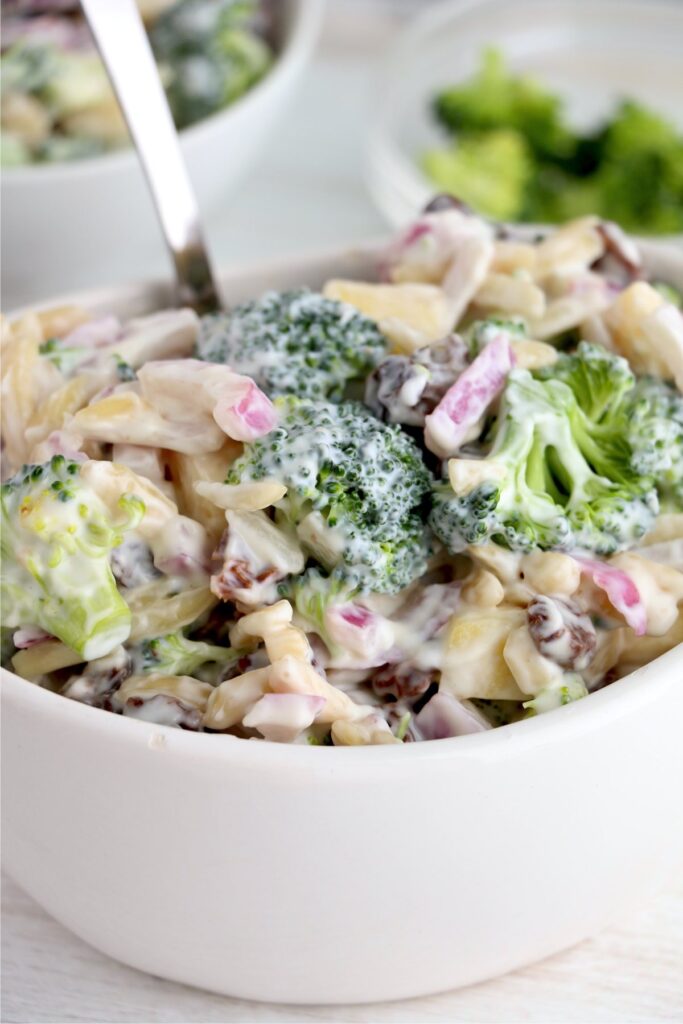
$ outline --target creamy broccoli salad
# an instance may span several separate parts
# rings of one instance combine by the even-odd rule
[[[35,162],[56,162],[94,156],[129,143],[125,122],[76,0],[2,0],[2,54],[0,58],[1,106],[0,115],[2,164],[7,166]],[[269,25],[260,0],[138,0],[177,128],[184,128],[210,115],[238,99],[267,72],[272,60],[272,50],[266,38]]]
[[[557,708],[618,680],[683,640],[683,321],[677,292],[668,284],[649,279],[636,248],[613,223],[585,217],[532,242],[475,217],[451,197],[441,197],[379,256],[375,281],[329,280],[321,291],[270,291],[228,311],[199,318],[189,309],[168,310],[128,321],[70,306],[30,313],[3,325],[2,587],[4,664],[25,679],[97,708],[179,728],[317,745],[359,745],[429,740],[485,730]]]

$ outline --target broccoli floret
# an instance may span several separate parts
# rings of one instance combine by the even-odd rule
[[[588,695],[588,691],[582,678],[576,673],[565,674],[560,685],[546,687],[538,693],[536,697],[523,703],[524,708],[529,716],[544,713],[573,702]]]
[[[613,434],[619,460],[619,450],[630,449],[630,464],[636,475],[655,481],[660,496],[667,506],[676,509],[683,503],[683,398],[674,387],[658,378],[644,377],[636,380],[626,360],[600,347],[581,342],[575,355],[562,355],[555,365],[536,372],[539,379],[560,379],[571,387],[583,412],[590,418],[596,428],[603,424],[604,444]]]
[[[297,290],[282,293],[268,292],[258,299],[236,307],[229,313],[211,314],[202,318],[197,346],[198,358],[229,365],[237,371],[250,375],[264,391],[273,397],[290,394],[307,399],[341,400],[349,382],[363,378],[375,367],[386,351],[387,343],[374,322],[347,305],[307,290]]]
[[[645,377],[638,380],[633,389],[628,395],[625,407],[625,419],[628,426],[629,439],[634,452],[634,463],[639,473],[655,477],[663,511],[683,511],[683,396],[671,385],[655,377]]]
[[[624,229],[663,233],[675,233],[683,230],[683,138],[674,125],[635,102],[624,102],[605,131],[604,158],[598,173],[601,195],[600,213],[620,224]]]
[[[562,354],[556,363],[537,371],[535,375],[539,380],[560,380],[571,388],[582,411],[597,424],[609,417],[614,418],[621,406],[624,397],[635,386],[635,378],[626,359],[611,353],[601,346],[582,341],[574,354]]]
[[[506,317],[500,316],[490,316],[483,320],[474,321],[468,328],[465,337],[470,355],[473,359],[491,340],[499,335],[501,331],[505,331],[511,339],[520,341],[529,338],[528,325],[523,318],[515,316]]]
[[[539,372],[536,380],[528,371],[512,371],[493,430],[492,448],[478,469],[477,483],[456,494],[444,483],[437,487],[430,521],[433,529],[451,551],[457,552],[466,545],[494,541],[515,550],[582,547],[605,555],[632,544],[648,530],[659,508],[653,476],[643,472],[627,430],[624,408],[634,380],[624,360],[584,343],[575,356],[562,356],[556,365]]]
[[[271,433],[245,446],[245,453],[232,465],[226,481],[231,484],[271,477],[282,481],[288,488],[287,495],[277,503],[278,516],[293,525],[306,549],[337,579],[356,590],[396,592],[424,572],[429,551],[428,534],[420,516],[422,504],[433,482],[416,445],[400,428],[379,423],[360,403],[335,404],[289,398],[277,400],[281,423]]]
[[[500,128],[479,136],[461,135],[448,146],[431,149],[423,154],[422,163],[425,172],[437,187],[458,196],[482,214],[500,220],[514,220],[518,218],[525,204],[525,196],[533,178],[534,164],[528,145],[522,133],[511,129]]]
[[[499,52],[486,50],[479,71],[463,84],[440,91],[432,106],[437,121],[456,139],[450,146],[429,152],[423,158],[423,168],[438,186],[459,194],[482,212],[495,217],[533,222],[558,222],[591,213],[613,220],[628,230],[653,233],[675,233],[683,230],[683,138],[676,126],[634,101],[623,102],[609,120],[584,135],[578,135],[565,123],[560,96],[551,93],[527,76],[509,73]]]
[[[331,577],[312,566],[300,576],[291,578],[283,583],[279,589],[281,595],[291,601],[298,615],[305,623],[309,630],[315,632],[324,641],[330,652],[334,655],[342,652],[330,637],[326,622],[326,613],[329,607],[338,604],[343,604],[353,597],[353,591],[343,579],[336,576]]]
[[[231,648],[212,645],[207,643],[188,639],[182,631],[143,641],[136,656],[140,672],[170,675],[187,675],[212,681],[216,680],[221,671],[238,660],[241,654]]]
[[[144,514],[144,504],[133,495],[126,495],[118,502],[127,520],[124,526],[114,526],[107,508],[80,478],[80,465],[58,454],[47,464],[26,466],[1,487],[2,512],[2,602],[5,625],[11,627],[34,625],[57,637],[87,660],[103,657],[128,637],[132,618],[128,606],[119,593],[109,563],[110,552],[121,542],[123,531],[136,525]]]
[[[502,53],[489,47],[483,53],[480,68],[470,80],[461,85],[443,90],[434,100],[434,112],[440,123],[448,130],[456,133],[464,131],[488,132],[494,129],[511,129],[519,132],[521,138],[526,138],[535,152],[556,157],[572,153],[575,147],[575,137],[563,124],[561,98],[549,92],[529,75],[513,75],[506,69]],[[508,170],[499,168],[499,173],[503,178]]]

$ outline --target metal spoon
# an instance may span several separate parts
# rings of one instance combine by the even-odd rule
[[[192,306],[200,313],[221,308],[218,291],[203,238],[198,208],[184,162],[174,124],[152,52],[135,0],[81,0],[81,5],[118,99],[145,173],[166,242],[175,265],[179,304]]]

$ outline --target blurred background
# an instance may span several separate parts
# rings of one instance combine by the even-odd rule
[[[484,213],[501,220],[555,221],[595,211],[619,221],[632,232],[683,236],[683,63],[680,59],[683,19],[682,0],[440,0],[291,0],[250,0],[270,26],[264,36],[273,53],[264,55],[262,39],[229,29],[221,44],[239,73],[234,106],[212,116],[186,102],[189,78],[173,80],[174,61],[193,71],[206,40],[188,44],[187,25],[171,33],[162,13],[172,0],[139,0],[177,121],[183,126],[185,152],[203,211],[209,243],[217,266],[247,265],[286,254],[360,242],[410,218],[434,191],[455,191]],[[5,309],[62,292],[171,273],[164,247],[135,163],[127,151],[92,156],[101,141],[92,139],[92,79],[69,71],[60,90],[37,82],[35,61],[7,61],[10,19],[33,18],[41,1],[51,17],[76,6],[74,0],[3,0],[3,150],[2,297]],[[35,111],[24,109],[37,101],[49,110],[54,133],[27,152],[21,134],[35,134]],[[64,123],[77,139],[58,137]],[[183,0],[188,10],[208,0]],[[201,66],[202,89],[212,88]],[[224,0],[234,10],[250,5]],[[27,88],[30,100],[15,95]]]

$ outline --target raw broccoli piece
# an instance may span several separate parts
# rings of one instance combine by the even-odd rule
[[[261,298],[236,307],[231,312],[203,316],[196,350],[200,359],[228,364],[237,371],[249,375],[270,397],[291,394],[304,399],[341,400],[349,382],[363,378],[375,367],[386,351],[387,343],[374,322],[347,305],[307,290],[267,292]]]
[[[232,465],[226,481],[230,484],[275,477],[288,487],[287,495],[277,503],[278,516],[295,528],[305,548],[336,578],[356,590],[391,592],[399,590],[425,571],[429,548],[428,534],[419,514],[433,481],[414,442],[399,428],[378,422],[360,403],[333,404],[288,398],[277,400],[281,424],[269,434],[245,446],[245,453]]]
[[[614,417],[620,408],[625,395],[634,388],[635,378],[626,359],[611,353],[601,346],[582,341],[574,354],[562,354],[555,364],[537,371],[535,375],[538,380],[560,380],[571,388],[581,409],[597,425],[608,417]]]
[[[651,475],[656,481],[663,511],[683,511],[683,397],[674,387],[658,378],[645,377],[639,379],[627,397],[624,412],[630,440],[634,453],[634,463],[638,471],[644,475]]]
[[[438,188],[458,196],[480,213],[498,220],[517,220],[524,207],[526,193],[534,175],[534,160],[522,133],[508,128],[499,128],[480,135],[461,135],[446,147],[439,147],[426,151],[422,158],[423,169]]]
[[[609,120],[584,135],[576,135],[564,121],[561,99],[525,75],[514,75],[505,68],[501,54],[487,49],[478,72],[464,83],[441,91],[432,102],[435,118],[455,139],[451,146],[434,150],[423,157],[423,168],[437,185],[462,196],[482,212],[495,217],[533,222],[560,222],[592,212],[613,220],[628,230],[653,233],[675,233],[683,230],[683,137],[674,125],[634,101],[624,101]]]
[[[624,414],[625,398],[634,383],[625,361],[585,344],[575,356],[562,357],[555,366],[539,372],[536,379],[526,371],[512,371],[505,389],[489,455],[477,469],[476,482],[455,493],[444,483],[436,488],[430,521],[433,529],[453,553],[467,545],[493,541],[515,550],[581,547],[607,554],[632,544],[648,530],[659,508],[652,474],[643,472],[627,430]]]
[[[143,641],[136,654],[140,672],[169,675],[187,675],[215,682],[221,672],[239,659],[240,653],[228,647],[215,646],[204,642],[188,639],[182,631]]]
[[[653,480],[663,501],[672,509],[677,509],[683,502],[683,398],[673,386],[655,377],[635,378],[626,360],[600,347],[581,342],[574,356],[565,354],[552,366],[536,372],[537,378],[561,380],[571,387],[582,410],[597,428],[604,424],[604,442],[613,433],[616,448],[629,447],[631,466],[637,475]]]
[[[331,577],[317,568],[313,567],[306,570],[301,576],[293,577],[281,584],[279,590],[281,595],[291,601],[298,615],[312,631],[321,637],[332,654],[339,653],[336,643],[330,636],[326,621],[326,613],[329,607],[349,601],[353,596],[353,591],[344,580],[338,576]]]
[[[471,357],[476,357],[485,345],[499,334],[501,330],[506,332],[512,339],[521,341],[529,338],[528,325],[523,318],[516,316],[505,317],[501,316],[490,316],[483,320],[474,321],[468,328],[465,336],[465,340]]]
[[[121,542],[123,531],[136,525],[144,514],[144,504],[133,495],[126,495],[118,502],[127,519],[124,526],[114,526],[107,508],[80,478],[80,465],[58,454],[47,464],[26,466],[1,488],[2,541],[2,602],[5,625],[11,627],[38,626],[89,660],[104,656],[128,637],[131,621],[129,608],[119,593],[109,563],[110,552]]]
[[[576,673],[565,674],[561,685],[550,686],[543,689],[532,699],[523,703],[528,716],[544,713],[573,702],[588,695],[588,691],[582,678]]]
[[[489,132],[494,129],[512,129],[528,140],[534,152],[552,157],[565,156],[573,153],[577,141],[563,123],[561,98],[548,91],[530,76],[512,74],[506,69],[503,55],[492,47],[483,52],[480,68],[471,79],[463,84],[444,90],[437,95],[433,105],[436,118],[449,132]],[[502,177],[508,173],[506,168],[498,170]]]
[[[292,602],[296,611],[296,622],[307,632],[315,633],[324,643],[331,657],[330,667],[369,667],[383,664],[396,643],[393,625],[381,615],[374,612],[355,599],[356,595],[346,580],[334,575],[330,576],[313,566],[306,572],[283,583],[280,588],[281,594]]]

